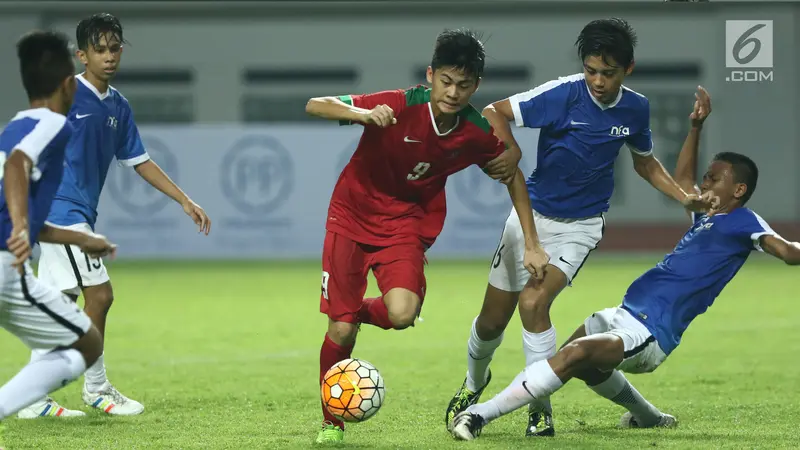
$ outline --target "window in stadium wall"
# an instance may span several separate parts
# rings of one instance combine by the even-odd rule
[[[132,68],[120,72],[115,78],[113,84],[128,100],[134,112],[137,124],[173,124],[194,122],[195,114],[193,89],[194,77],[194,71],[187,69],[168,69],[158,68],[152,69]]]

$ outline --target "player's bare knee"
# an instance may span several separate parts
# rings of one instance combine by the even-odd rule
[[[551,294],[541,287],[537,288],[527,286],[520,294],[519,299],[519,306],[520,313],[523,317],[544,318],[548,318],[550,308],[552,301]]]
[[[491,340],[495,339],[501,335],[507,326],[516,309],[519,293],[503,291],[489,285],[484,298],[484,302],[476,323],[476,329],[479,337],[483,340]]]
[[[358,332],[358,326],[355,324],[347,322],[330,321],[328,328],[328,337],[338,345],[342,345],[346,346],[354,343]]]
[[[389,290],[384,297],[384,301],[388,311],[389,318],[393,325],[394,329],[401,330],[413,326],[415,320],[419,313],[421,301],[418,295],[406,289],[398,288]]]
[[[103,354],[103,337],[95,326],[93,324],[86,333],[71,346],[71,348],[78,350],[83,357],[88,367],[95,363],[99,357]]]
[[[109,283],[105,283],[101,285],[88,287],[84,289],[85,308],[89,311],[107,313],[110,309],[114,300],[114,294]]]

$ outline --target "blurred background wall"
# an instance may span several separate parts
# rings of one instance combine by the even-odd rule
[[[469,27],[484,32],[488,56],[487,71],[473,103],[478,107],[582,69],[573,44],[583,25],[594,19],[616,16],[626,18],[637,31],[636,68],[625,85],[649,97],[656,156],[672,171],[687,128],[695,87],[703,84],[712,94],[714,110],[704,132],[701,162],[704,166],[716,151],[731,150],[751,155],[761,167],[761,179],[750,205],[779,231],[797,238],[800,233],[800,130],[800,4],[774,2],[666,3],[659,1],[495,1],[289,2],[0,2],[0,58],[8,64],[0,74],[0,113],[7,118],[27,105],[19,83],[13,44],[20,35],[33,27],[52,27],[73,35],[80,18],[102,10],[120,16],[130,45],[125,46],[121,71],[113,84],[130,100],[150,155],[208,212],[214,222],[211,236],[199,237],[181,209],[148,186],[130,169],[114,167],[100,203],[98,230],[121,243],[121,258],[317,258],[321,249],[327,204],[337,176],[357,144],[360,127],[341,127],[305,116],[304,107],[308,97],[401,88],[423,82],[436,34],[444,28]],[[688,225],[680,206],[656,192],[634,173],[629,154],[623,148],[616,171],[617,185],[600,251],[668,250]],[[473,167],[448,181],[448,223],[430,254],[445,257],[490,257],[511,207],[504,189]],[[732,75],[726,65],[726,20],[772,20],[773,67],[754,69],[765,74],[772,69],[772,79],[749,82],[725,81]],[[537,130],[520,130],[522,150],[535,146]],[[529,173],[532,161],[523,156],[522,169]]]

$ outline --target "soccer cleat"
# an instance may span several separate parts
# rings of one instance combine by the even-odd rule
[[[667,428],[672,428],[677,427],[678,423],[677,419],[673,416],[668,414],[662,414],[657,424],[645,427],[640,425],[630,412],[626,412],[621,417],[619,425],[622,428],[654,428],[658,427]]]
[[[339,426],[335,425],[329,421],[325,421],[316,439],[316,443],[320,444],[333,443],[338,443],[343,441],[344,435],[344,430]]]
[[[454,417],[451,433],[455,439],[468,441],[473,440],[480,436],[483,427],[485,423],[484,419],[480,415],[468,412],[469,411],[463,411]]]
[[[106,381],[98,392],[89,392],[84,384],[82,397],[85,404],[92,407],[100,410],[108,414],[115,415],[128,416],[141,414],[144,410],[144,406],[140,403],[134,400],[129,399],[118,391],[110,382]]]
[[[490,382],[492,377],[491,370],[489,370],[487,380],[483,387],[482,387],[475,392],[470,391],[466,386],[466,377],[460,388],[450,402],[446,410],[445,423],[448,431],[452,431],[452,424],[455,416],[464,411],[470,406],[476,404],[480,398],[481,395]]]
[[[528,417],[528,423],[525,435],[528,437],[535,437],[539,436],[546,437],[551,437],[555,435],[554,425],[553,424],[552,413],[545,411],[537,411],[530,407],[529,406]]]
[[[50,397],[48,397],[43,400],[37,402],[21,410],[17,414],[18,419],[35,419],[41,417],[79,417],[87,415],[83,411],[75,410],[70,410],[62,407]]]

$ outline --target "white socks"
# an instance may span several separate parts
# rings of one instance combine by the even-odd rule
[[[104,354],[101,355],[94,364],[87,369],[85,373],[85,384],[86,390],[92,393],[98,392],[108,380],[104,363]]]
[[[86,368],[85,361],[80,352],[74,349],[67,349],[54,351],[43,355],[37,354],[28,365],[24,367],[21,371],[0,389],[0,420],[11,415],[41,399],[51,392],[64,386],[79,376]]]
[[[629,382],[620,371],[614,370],[610,378],[596,386],[588,386],[598,394],[629,410],[640,426],[645,427],[651,426],[657,424],[663,414],[657,408],[646,400]]]
[[[468,370],[466,380],[466,386],[470,391],[475,392],[485,386],[488,374],[488,369],[494,353],[501,343],[503,339],[504,334],[490,341],[485,341],[481,340],[477,333],[476,329],[477,317],[473,322],[471,333],[468,343]]]
[[[529,366],[519,374],[509,386],[489,401],[468,407],[467,411],[480,415],[486,423],[528,404],[537,399],[548,397],[563,385],[562,381],[558,378],[546,360],[540,360]]]
[[[527,367],[537,361],[546,360],[554,356],[557,350],[556,331],[552,325],[549,329],[541,333],[533,333],[528,331],[523,328],[522,332],[523,342],[523,348]],[[531,404],[531,408],[536,411],[552,413],[552,408],[549,397],[539,397]]]

